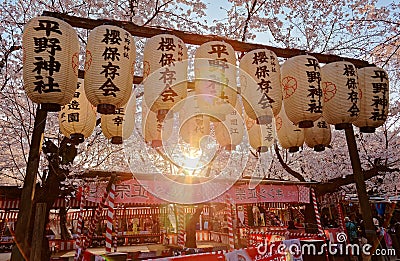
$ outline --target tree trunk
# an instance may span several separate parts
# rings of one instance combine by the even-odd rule
[[[37,204],[36,205],[36,212],[34,222],[33,238],[32,243],[30,257],[31,260],[44,260],[42,254],[43,247],[43,240],[45,237],[45,223],[46,217],[45,219],[46,211],[47,207],[45,203],[39,203]]]
[[[52,207],[61,194],[61,183],[69,173],[67,170],[60,168],[60,159],[59,154],[63,155],[68,147],[63,146],[64,140],[61,144],[60,149],[55,146],[52,142],[45,142],[43,149],[43,152],[48,155],[49,170],[46,179],[45,178],[41,187],[37,186],[33,202],[36,206],[36,203],[46,203],[48,207],[46,210],[44,231],[43,234],[43,241],[41,253],[42,253],[42,260],[50,260],[50,250],[48,240],[46,236],[46,228],[49,221],[49,214]],[[31,221],[29,229],[24,233],[28,233],[28,242],[32,242],[32,237],[34,225]],[[31,215],[31,219],[34,220],[35,214],[35,208],[33,208]],[[65,160],[63,156],[61,160]]]
[[[38,105],[36,112],[34,126],[32,134],[32,138],[29,150],[29,155],[27,164],[26,173],[24,180],[24,185],[22,190],[20,207],[16,226],[15,237],[16,244],[13,248],[11,259],[14,261],[25,260],[24,257],[29,258],[30,250],[30,241],[26,233],[31,225],[33,218],[32,214],[34,207],[32,200],[35,190],[36,180],[40,158],[40,154],[41,138],[45,128],[47,115],[47,111],[41,110]]]
[[[187,224],[186,225],[186,239],[185,246],[188,248],[197,248],[196,237],[196,225],[199,220],[200,215],[203,210],[203,205],[202,205],[198,207],[195,212],[191,217]]]
[[[59,214],[60,218],[61,237],[62,240],[68,240],[72,239],[72,235],[67,226],[67,211],[65,207],[61,207],[60,210]]]

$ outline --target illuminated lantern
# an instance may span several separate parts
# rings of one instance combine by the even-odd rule
[[[115,112],[116,108],[120,108],[126,104],[131,96],[135,61],[135,45],[134,40],[129,32],[119,27],[108,25],[102,25],[95,28],[90,32],[87,43],[85,66],[85,89],[86,95],[90,103],[97,108],[97,112],[104,114],[111,114]]]
[[[251,118],[257,120],[258,123],[263,124],[271,122],[273,115],[277,115],[281,109],[282,99],[280,67],[277,57],[274,52],[266,49],[257,49],[245,54],[240,61],[240,71],[241,93],[246,114]]]
[[[79,44],[78,37],[74,29],[67,23],[61,20],[51,17],[41,16],[31,19],[25,26],[22,39],[23,49],[23,70],[24,88],[27,95],[33,102],[40,104],[42,109],[49,111],[59,111],[62,105],[69,103],[73,97],[76,89],[78,77],[79,53],[80,49]]]
[[[200,148],[200,142],[202,138],[210,134],[210,118],[202,113],[202,110],[199,108],[198,103],[197,96],[191,94],[186,100],[182,108],[179,112],[180,127],[179,134],[183,141],[187,143],[192,147],[196,148]]]
[[[287,116],[294,124],[299,126],[299,128],[308,128],[313,126],[313,122],[317,120],[321,116],[322,110],[322,97],[321,82],[320,67],[317,59],[312,56],[306,55],[299,55],[291,58],[285,61],[281,67],[282,81],[281,79],[283,100]]]
[[[177,103],[187,97],[187,73],[188,65],[187,61],[188,57],[187,52],[187,48],[182,40],[173,35],[165,34],[159,34],[148,39],[144,47],[143,68],[144,100],[147,107],[152,111],[158,114],[166,115],[168,111],[172,109]],[[180,108],[174,108],[175,112]]]
[[[198,96],[198,105],[201,111],[211,116],[213,121],[219,121],[224,120],[224,117],[231,112],[231,106],[235,107],[237,97],[236,64],[236,57],[234,49],[227,43],[219,41],[212,41],[203,44],[197,48],[195,55],[194,67],[195,77],[195,92]]]
[[[357,80],[357,71],[354,65],[349,62],[341,61],[327,64],[321,68],[323,100],[323,117],[327,123],[334,125],[339,130],[347,127],[351,127],[351,123],[357,119],[360,111],[359,106],[360,108],[359,90]]]
[[[275,121],[278,140],[282,147],[282,148],[287,149],[291,152],[295,152],[299,150],[299,147],[303,146],[304,140],[304,129],[300,128],[290,121],[285,112],[284,106],[282,106],[280,113],[275,117]]]
[[[270,123],[264,124],[256,124],[256,121],[250,118],[248,118],[247,123],[248,126],[252,126],[248,129],[249,140],[251,147],[255,149],[259,152],[266,152],[273,144],[276,137],[274,125],[274,121],[272,119]]]
[[[356,126],[359,127],[361,132],[367,133],[371,133],[375,132],[375,128],[382,126],[386,120],[388,114],[389,102],[389,85],[388,74],[384,69],[376,67],[365,67],[358,70],[358,77],[361,93],[360,114],[357,120],[352,123]]]
[[[308,128],[304,129],[304,133],[305,141],[308,147],[312,148],[317,152],[325,150],[325,146],[326,147],[330,144],[331,140],[331,129],[329,124],[321,117],[321,118],[317,120],[312,128]]]
[[[118,109],[112,114],[105,115],[105,114],[101,115],[101,128],[104,135],[107,139],[111,139],[111,144],[122,144],[122,142],[130,137],[133,131],[135,123],[136,103],[136,98],[134,93],[133,93],[128,103],[124,106]]]
[[[79,79],[77,85],[76,91],[74,97],[69,104],[63,106],[59,114],[59,121],[60,129],[61,133],[72,140],[76,143],[80,143],[84,141],[84,137],[85,138],[89,137],[92,133],[96,125],[96,113],[94,108],[88,101],[85,95],[84,88],[84,84],[82,79]]]
[[[161,147],[163,141],[168,140],[173,130],[173,125],[174,121],[172,117],[168,118],[164,118],[164,120],[157,119],[157,114],[151,111],[142,103],[142,124],[143,136],[146,143],[150,143],[153,148]]]
[[[244,134],[244,124],[242,116],[242,106],[238,101],[236,104],[236,108],[232,107],[231,112],[226,116],[224,121],[220,122],[214,122],[215,137],[219,145],[224,148],[228,150],[234,150],[236,146],[242,142]]]

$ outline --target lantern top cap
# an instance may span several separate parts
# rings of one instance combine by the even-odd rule
[[[28,28],[28,25],[31,23],[33,23],[40,20],[47,20],[54,21],[60,24],[64,27],[67,27],[73,30],[74,30],[72,26],[68,23],[65,21],[61,19],[49,16],[40,15],[42,16],[37,16],[30,19],[26,24],[24,28]]]
[[[150,38],[147,39],[154,39],[164,37],[174,37],[180,39],[180,38],[173,34],[169,33],[161,33],[163,34],[158,34],[153,36]]]

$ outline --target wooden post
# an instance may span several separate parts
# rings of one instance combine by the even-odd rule
[[[16,245],[14,246],[11,258],[12,261],[23,261],[28,259],[26,257],[29,252],[29,248],[30,242],[28,242],[29,230],[30,226],[33,200],[34,195],[40,156],[41,139],[45,128],[47,115],[47,111],[42,110],[39,105],[36,111],[34,126],[31,141],[24,183],[21,196],[20,205],[16,227],[15,236]]]
[[[46,213],[46,203],[37,203],[36,206],[36,212],[34,222],[34,227],[33,231],[32,244],[30,256],[30,260],[35,261],[43,260],[41,258],[42,252],[43,236],[45,227]]]
[[[351,124],[349,127],[345,128],[346,139],[347,143],[353,171],[357,192],[361,213],[365,226],[365,230],[367,238],[369,243],[374,246],[371,252],[375,251],[377,244],[377,240],[375,228],[373,224],[371,210],[370,206],[369,197],[366,190],[366,186],[362,169],[355,138],[353,127]],[[372,256],[373,260],[377,260],[379,256]]]

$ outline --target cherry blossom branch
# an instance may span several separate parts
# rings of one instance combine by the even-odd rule
[[[326,182],[322,183],[316,185],[316,193],[319,195],[323,195],[323,194],[335,192],[339,187],[351,184],[355,182],[354,178],[354,174],[350,174],[343,177],[345,178],[340,177],[331,179]],[[399,172],[400,170],[399,168],[390,168],[387,166],[377,164],[372,168],[368,170],[363,171],[364,180],[368,180],[382,173],[388,173]]]
[[[180,16],[171,12],[167,11],[161,11],[161,12],[177,18],[190,24],[194,24],[204,28],[207,28],[207,25],[203,24],[198,21],[194,21],[190,19],[183,16]]]
[[[275,152],[277,156],[278,160],[283,168],[291,175],[297,179],[302,182],[306,182],[305,178],[302,175],[291,168],[285,163],[280,153],[279,147],[278,146],[276,142],[274,145]]]
[[[162,4],[159,7],[158,4],[159,6],[159,1],[157,0],[156,2],[155,11],[153,15],[142,25],[145,26],[149,25],[152,20],[154,20],[161,11],[161,9],[173,1],[171,0],[167,1]]]
[[[0,70],[6,65],[9,55],[13,52],[21,49],[21,46],[12,45],[4,54],[4,55],[0,62]],[[3,91],[7,84],[10,78],[6,78],[1,88],[0,87],[0,91]]]
[[[383,19],[354,19],[349,21],[352,21],[361,23],[364,22],[372,22],[374,23],[381,22],[394,25],[399,26],[400,24],[399,22],[392,21]]]
[[[242,38],[241,40],[244,41],[246,40],[246,36],[249,24],[250,21],[254,11],[255,7],[257,3],[257,0],[254,0],[254,1],[249,11],[248,6],[246,1],[247,17],[245,21],[243,29]]]

